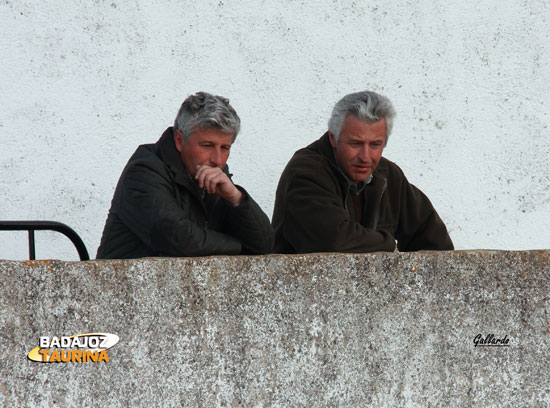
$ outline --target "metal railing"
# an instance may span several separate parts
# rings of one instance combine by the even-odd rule
[[[35,249],[35,242],[34,231],[41,230],[50,230],[62,233],[69,238],[77,250],[81,261],[85,261],[90,259],[85,244],[77,233],[71,228],[65,224],[53,221],[0,221],[0,231],[28,231],[29,249],[29,260],[36,260]]]

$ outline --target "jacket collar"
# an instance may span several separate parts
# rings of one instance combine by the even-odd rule
[[[179,153],[176,148],[174,140],[174,131],[172,126],[166,129],[157,142],[161,159],[170,169],[175,174],[175,180],[177,183],[185,186],[191,190],[197,190],[191,177],[182,162]]]

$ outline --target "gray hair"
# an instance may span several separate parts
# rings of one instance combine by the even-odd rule
[[[346,95],[335,105],[328,123],[329,131],[333,134],[336,141],[338,140],[344,120],[348,115],[352,115],[360,120],[371,123],[385,118],[387,130],[386,144],[393,126],[393,119],[396,113],[389,99],[384,96],[371,91],[364,91]]]
[[[188,97],[182,104],[179,110],[174,123],[174,130],[181,130],[183,139],[187,143],[192,133],[197,130],[207,128],[214,129],[233,134],[233,141],[235,140],[240,128],[240,119],[233,107],[229,103],[228,99],[220,96],[214,95],[204,92],[198,92]]]

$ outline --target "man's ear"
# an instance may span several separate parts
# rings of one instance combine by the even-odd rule
[[[329,139],[330,143],[333,148],[335,148],[337,143],[333,134],[329,131],[328,130]]]
[[[183,149],[183,143],[184,145],[183,136],[181,130],[180,131],[179,129],[174,132],[174,140],[176,148],[180,154]]]

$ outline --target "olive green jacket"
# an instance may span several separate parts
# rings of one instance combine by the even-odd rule
[[[283,172],[278,185],[272,223],[275,233],[275,253],[284,253],[393,251],[397,244],[399,251],[436,250],[450,250],[454,249],[446,227],[429,200],[418,188],[408,182],[401,169],[391,161],[382,157],[374,172],[372,181],[359,193],[363,195],[362,223],[356,222],[350,189],[351,184],[338,165],[327,132],[320,139],[295,153]]]

